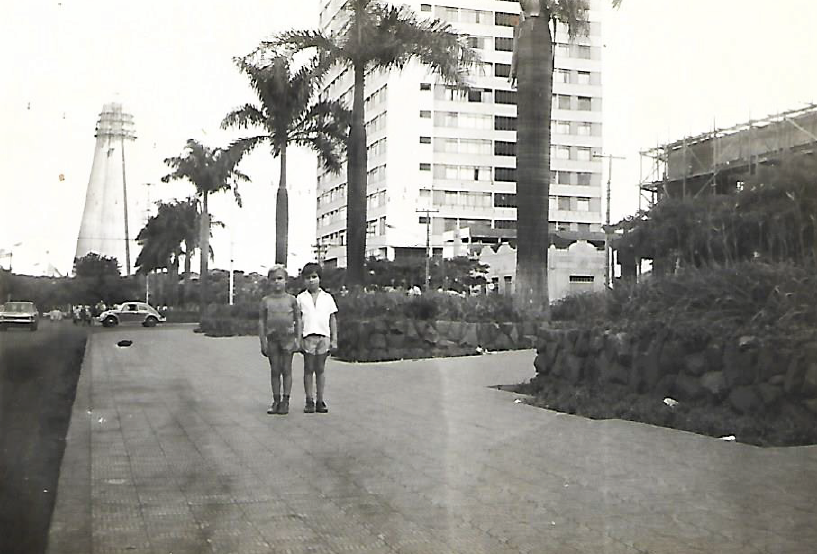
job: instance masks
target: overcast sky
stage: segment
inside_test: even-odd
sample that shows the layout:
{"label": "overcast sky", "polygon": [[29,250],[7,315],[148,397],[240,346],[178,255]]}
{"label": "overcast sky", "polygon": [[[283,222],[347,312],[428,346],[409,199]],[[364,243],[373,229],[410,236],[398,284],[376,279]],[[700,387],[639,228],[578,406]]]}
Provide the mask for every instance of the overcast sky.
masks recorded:
{"label": "overcast sky", "polygon": [[[192,184],[162,184],[163,158],[180,154],[188,137],[218,147],[241,135],[239,131],[219,131],[219,122],[228,111],[254,98],[244,76],[237,71],[231,60],[252,50],[263,38],[290,27],[311,28],[317,25],[317,0],[290,1],[284,0],[144,0],[126,2],[122,0],[30,0],[4,3],[0,29],[0,64],[4,84],[0,91],[0,250],[13,250],[14,271],[42,274],[49,263],[66,273],[71,268],[95,143],[94,126],[104,103],[118,100],[134,117],[138,139],[127,148],[129,194],[139,202],[134,218],[145,220],[148,203],[190,195]],[[613,221],[638,209],[639,151],[694,134],[817,102],[817,50],[813,36],[817,2],[806,0],[684,0],[625,0],[620,10],[609,13],[605,23],[604,82],[605,152],[627,157],[613,164]],[[261,148],[241,165],[254,181],[241,187],[246,206],[238,212],[226,194],[212,200],[212,212],[230,229],[214,231],[215,267],[228,268],[232,243],[236,270],[259,271],[271,264],[274,253],[274,191],[279,163]],[[291,216],[291,263],[293,270],[312,257],[315,167],[311,153],[297,152],[290,156],[290,209],[310,214],[306,219]],[[9,257],[0,257],[0,265],[8,267]]]}

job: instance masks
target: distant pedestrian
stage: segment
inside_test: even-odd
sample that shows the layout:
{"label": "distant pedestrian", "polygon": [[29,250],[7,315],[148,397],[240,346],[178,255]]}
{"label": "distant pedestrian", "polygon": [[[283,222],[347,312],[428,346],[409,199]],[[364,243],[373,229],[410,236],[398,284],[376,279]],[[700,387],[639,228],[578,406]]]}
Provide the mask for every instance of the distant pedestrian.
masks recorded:
{"label": "distant pedestrian", "polygon": [[271,285],[271,293],[262,298],[259,309],[259,336],[262,354],[268,358],[271,378],[272,401],[267,414],[288,414],[292,380],[292,360],[294,352],[301,349],[301,313],[297,299],[286,291],[287,272],[283,265],[275,265],[268,271],[268,279]]}
{"label": "distant pedestrian", "polygon": [[[307,263],[301,271],[307,289],[297,296],[303,319],[302,336],[302,347],[304,355],[304,369],[305,413],[329,413],[324,396],[325,386],[325,362],[330,353],[337,350],[338,340],[336,314],[338,310],[332,295],[321,289],[320,282],[322,273],[321,266],[316,263]],[[313,374],[314,380],[315,397],[313,401]]]}

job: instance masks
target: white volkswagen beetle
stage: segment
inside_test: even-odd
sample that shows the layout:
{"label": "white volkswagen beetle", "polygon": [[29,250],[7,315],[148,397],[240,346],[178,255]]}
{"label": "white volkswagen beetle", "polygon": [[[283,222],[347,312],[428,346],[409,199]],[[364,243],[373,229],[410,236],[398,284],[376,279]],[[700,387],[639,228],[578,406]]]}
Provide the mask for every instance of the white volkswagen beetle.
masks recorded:
{"label": "white volkswagen beetle", "polygon": [[140,323],[146,327],[154,327],[158,323],[165,322],[166,318],[160,314],[157,310],[145,302],[133,301],[129,302],[125,302],[101,313],[97,319],[101,322],[104,327],[112,327],[120,324],[131,323]]}

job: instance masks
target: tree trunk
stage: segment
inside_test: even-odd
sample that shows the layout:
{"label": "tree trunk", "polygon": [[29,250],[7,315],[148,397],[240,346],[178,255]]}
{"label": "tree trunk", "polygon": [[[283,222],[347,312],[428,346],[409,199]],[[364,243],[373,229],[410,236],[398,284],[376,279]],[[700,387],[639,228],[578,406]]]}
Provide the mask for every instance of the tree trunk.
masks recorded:
{"label": "tree trunk", "polygon": [[208,273],[209,251],[210,218],[208,210],[208,194],[204,191],[203,198],[202,211],[200,227],[200,267],[199,290],[199,298],[200,320],[203,318],[208,298]]}
{"label": "tree trunk", "polygon": [[347,165],[347,223],[346,227],[347,253],[347,281],[350,286],[363,285],[366,242],[366,223],[367,163],[366,136],[364,116],[364,91],[365,79],[363,66],[354,66],[354,86],[352,116],[348,146]]}
{"label": "tree trunk", "polygon": [[544,13],[539,17],[530,17],[520,23],[517,45],[517,155],[516,159],[517,233],[517,254],[514,305],[518,310],[540,312],[549,318],[548,271],[548,240],[550,164],[550,130],[553,62],[552,53],[552,38],[548,19]]}
{"label": "tree trunk", "polygon": [[288,254],[288,196],[286,178],[286,143],[281,147],[280,158],[280,176],[276,199],[276,232],[275,263],[286,265]]}
{"label": "tree trunk", "polygon": [[179,259],[177,253],[173,258],[172,262],[169,266],[168,271],[169,291],[167,295],[167,305],[178,306],[178,283]]}
{"label": "tree trunk", "polygon": [[191,259],[194,248],[192,243],[189,241],[185,241],[184,277],[184,281],[182,289],[182,303],[186,304],[190,296],[190,276],[192,263]]}

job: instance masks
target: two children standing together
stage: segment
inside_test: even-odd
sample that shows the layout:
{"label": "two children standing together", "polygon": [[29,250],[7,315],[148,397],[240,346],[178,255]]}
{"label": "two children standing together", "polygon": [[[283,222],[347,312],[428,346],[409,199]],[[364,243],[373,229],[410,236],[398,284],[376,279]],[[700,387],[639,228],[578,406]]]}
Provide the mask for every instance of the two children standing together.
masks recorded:
{"label": "two children standing together", "polygon": [[261,300],[259,311],[259,336],[262,354],[268,358],[271,372],[271,386],[273,398],[267,414],[288,414],[292,381],[292,355],[299,350],[304,355],[304,369],[305,413],[328,413],[328,408],[324,400],[325,374],[325,365],[328,355],[337,349],[337,326],[336,317],[337,307],[332,296],[320,288],[321,268],[317,263],[308,263],[303,268],[302,273],[307,289],[295,297],[286,292],[287,272],[283,265],[276,265],[268,271],[271,292]]}

